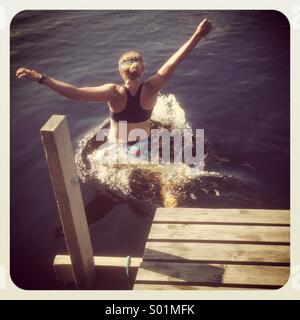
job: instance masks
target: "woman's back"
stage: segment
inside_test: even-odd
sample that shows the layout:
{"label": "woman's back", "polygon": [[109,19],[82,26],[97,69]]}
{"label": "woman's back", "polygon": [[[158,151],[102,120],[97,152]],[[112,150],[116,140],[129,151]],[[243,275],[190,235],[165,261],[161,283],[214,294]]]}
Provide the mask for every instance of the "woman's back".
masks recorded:
{"label": "woman's back", "polygon": [[[110,130],[109,139],[112,141],[134,141],[137,139],[130,139],[129,133],[134,129],[141,129],[145,131],[149,137],[150,133],[150,118],[158,96],[158,92],[154,92],[148,87],[147,82],[136,82],[129,87],[123,86],[116,86],[116,96],[114,100],[108,103],[110,111]],[[120,128],[120,123],[124,123],[126,120],[126,128]]]}

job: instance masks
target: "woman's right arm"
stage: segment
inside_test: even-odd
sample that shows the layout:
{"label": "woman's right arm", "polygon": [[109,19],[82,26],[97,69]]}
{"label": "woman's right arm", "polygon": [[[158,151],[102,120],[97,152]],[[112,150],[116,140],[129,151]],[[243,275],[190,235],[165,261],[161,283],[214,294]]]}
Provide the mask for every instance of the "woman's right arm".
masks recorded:
{"label": "woman's right arm", "polygon": [[170,78],[173,73],[180,62],[184,60],[188,55],[196,46],[201,39],[211,30],[211,26],[208,20],[204,19],[199,25],[194,33],[187,42],[182,45],[164,64],[156,73],[145,82],[151,90],[155,92],[159,92],[165,85]]}
{"label": "woman's right arm", "polygon": [[34,70],[26,68],[19,68],[16,73],[16,76],[18,79],[25,78],[35,82],[40,82],[42,79],[42,84],[63,96],[73,100],[91,101],[106,102],[110,101],[114,94],[115,89],[116,85],[108,83],[101,86],[95,87],[78,87],[56,79],[45,76],[38,72]]}

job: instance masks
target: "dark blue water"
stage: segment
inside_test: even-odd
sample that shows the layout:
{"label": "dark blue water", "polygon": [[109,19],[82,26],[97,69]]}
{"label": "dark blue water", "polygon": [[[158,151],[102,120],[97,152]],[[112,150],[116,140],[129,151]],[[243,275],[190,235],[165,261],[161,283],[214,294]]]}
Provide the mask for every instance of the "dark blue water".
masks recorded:
{"label": "dark blue water", "polygon": [[[163,92],[175,94],[193,128],[204,128],[206,136],[219,156],[230,160],[226,166],[219,169],[256,184],[257,206],[263,208],[289,208],[290,118],[289,25],[284,16],[274,11],[26,11],[18,14],[13,20],[11,26],[11,248],[11,272],[13,280],[18,286],[28,289],[51,289],[68,287],[56,282],[52,268],[54,255],[67,252],[63,239],[54,240],[54,229],[59,225],[58,214],[39,133],[40,128],[52,114],[63,114],[67,116],[75,149],[77,140],[108,116],[107,106],[101,104],[70,101],[35,83],[15,80],[15,72],[18,67],[25,66],[36,69],[53,77],[79,86],[98,85],[109,82],[122,83],[118,74],[117,61],[122,52],[135,48],[143,54],[146,65],[145,78],[153,73],[192,33],[202,18],[207,17],[211,20],[214,29],[178,68]],[[150,223],[123,203],[90,227],[95,255],[141,255]],[[101,199],[95,201],[96,191],[87,185],[82,185],[84,200],[94,211],[101,206]],[[230,204],[225,197],[214,206],[227,208]]]}

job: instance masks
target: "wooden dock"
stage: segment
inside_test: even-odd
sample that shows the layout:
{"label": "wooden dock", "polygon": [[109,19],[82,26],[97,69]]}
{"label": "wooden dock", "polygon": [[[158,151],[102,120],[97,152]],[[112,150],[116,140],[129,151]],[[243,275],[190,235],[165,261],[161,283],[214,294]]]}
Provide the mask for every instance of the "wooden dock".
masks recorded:
{"label": "wooden dock", "polygon": [[195,290],[202,289],[273,289],[281,287],[287,282],[289,275],[289,211],[279,210],[213,209],[173,208],[159,208],[156,212],[146,245],[142,263],[139,268],[134,286],[134,290],[186,290],[191,289]]}
{"label": "wooden dock", "polygon": [[242,289],[274,289],[282,286],[288,281],[290,256],[289,247],[290,236],[289,221],[289,211],[281,210],[212,209],[180,208],[160,208],[156,211],[146,245],[143,257],[112,257],[94,256],[79,181],[77,176],[69,130],[65,116],[53,115],[41,130],[41,134],[47,161],[69,255],[57,255],[54,260],[54,267],[57,279],[63,281],[74,281],[78,289],[100,289],[96,285],[104,279],[111,281],[128,281],[129,287],[133,284],[133,290]]}

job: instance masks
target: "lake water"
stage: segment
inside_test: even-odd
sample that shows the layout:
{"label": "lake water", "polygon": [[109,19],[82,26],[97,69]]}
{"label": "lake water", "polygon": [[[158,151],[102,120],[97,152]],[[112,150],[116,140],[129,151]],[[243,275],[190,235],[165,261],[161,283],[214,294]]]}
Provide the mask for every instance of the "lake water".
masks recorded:
{"label": "lake water", "polygon": [[[52,114],[63,114],[67,116],[75,151],[79,139],[108,116],[108,109],[102,104],[70,101],[35,83],[15,80],[15,70],[21,66],[28,66],[55,78],[80,86],[100,85],[109,82],[122,83],[118,74],[117,61],[122,52],[132,49],[140,50],[145,60],[145,79],[157,70],[161,65],[194,31],[200,20],[207,16],[212,22],[213,30],[181,64],[162,93],[174,94],[192,128],[204,129],[206,137],[217,156],[227,161],[212,168],[224,177],[231,176],[238,180],[239,184],[228,182],[222,185],[222,193],[220,197],[185,199],[184,206],[280,208],[288,210],[290,203],[290,53],[289,23],[283,15],[275,11],[23,11],[13,19],[11,26],[11,116],[11,275],[17,285],[26,289],[66,289],[71,287],[55,281],[52,264],[54,255],[67,252],[62,238],[55,239],[55,229],[59,224],[58,213],[40,137],[39,130]],[[103,205],[96,190],[90,184],[83,184],[82,189],[85,203],[94,223],[90,228],[95,255],[136,256],[142,255],[145,241],[151,223],[124,203],[112,209],[108,206],[105,215],[101,212]],[[217,181],[206,180],[206,188],[216,185],[221,188]],[[197,184],[191,186],[189,192],[197,195],[198,189]],[[111,288],[112,284],[103,284],[103,288]]]}

